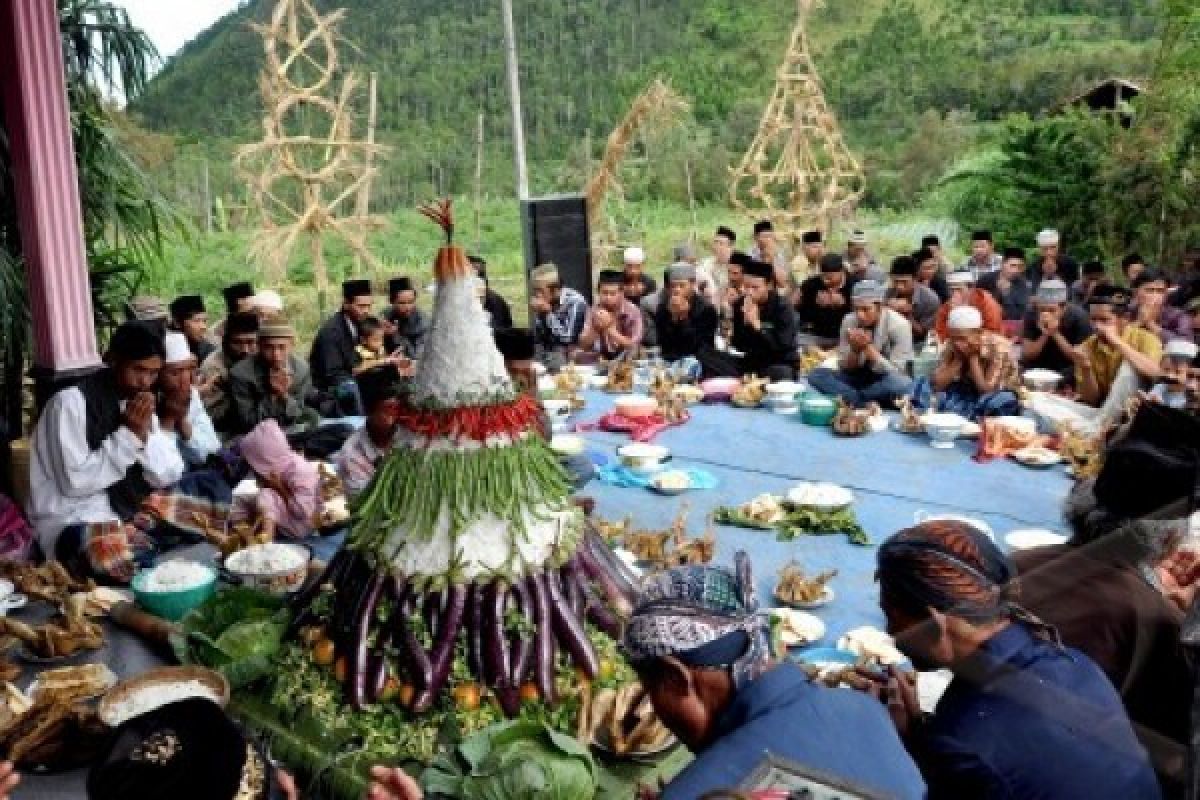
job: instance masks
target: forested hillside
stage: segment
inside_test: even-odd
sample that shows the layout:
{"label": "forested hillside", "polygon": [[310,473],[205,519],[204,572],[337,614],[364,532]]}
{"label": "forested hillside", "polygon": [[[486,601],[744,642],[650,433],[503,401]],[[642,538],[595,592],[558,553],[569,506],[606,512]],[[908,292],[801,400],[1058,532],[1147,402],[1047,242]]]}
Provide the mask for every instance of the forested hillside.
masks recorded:
{"label": "forested hillside", "polygon": [[[1144,77],[1157,48],[1153,0],[862,0],[826,3],[813,13],[812,43],[830,100],[873,176],[875,202],[892,205],[919,188],[926,173],[937,173],[979,126],[1014,111],[1039,112],[1102,76]],[[629,102],[653,76],[662,74],[693,103],[693,119],[647,158],[629,186],[669,196],[681,192],[682,161],[687,160],[698,200],[722,197],[728,165],[747,148],[797,14],[792,0],[514,0],[531,162],[537,191],[576,187]],[[485,113],[488,145],[487,184],[494,189],[511,185],[501,25],[497,0],[320,0],[321,8],[347,7],[342,56],[355,70],[379,72],[380,138],[395,147],[377,194],[384,204],[405,202],[430,191],[465,192],[474,174],[476,114]],[[149,127],[200,142],[216,157],[259,134],[261,41],[246,23],[269,16],[271,0],[254,0],[195,39],[165,67],[133,110]]]}

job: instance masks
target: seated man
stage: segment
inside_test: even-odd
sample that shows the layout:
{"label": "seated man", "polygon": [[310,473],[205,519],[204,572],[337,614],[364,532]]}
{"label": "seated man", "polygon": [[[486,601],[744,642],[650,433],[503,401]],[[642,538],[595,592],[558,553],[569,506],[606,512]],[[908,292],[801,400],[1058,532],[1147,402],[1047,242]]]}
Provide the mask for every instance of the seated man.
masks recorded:
{"label": "seated man", "polygon": [[533,314],[534,334],[542,358],[564,362],[573,355],[588,316],[588,304],[582,295],[573,289],[562,286],[557,267],[551,263],[535,268],[531,273],[530,278],[533,295],[530,300],[530,307]]}
{"label": "seated man", "polygon": [[808,381],[813,388],[824,394],[839,397],[855,407],[861,407],[872,401],[890,407],[897,397],[910,393],[913,384],[907,375],[907,368],[913,357],[912,334],[908,321],[895,310],[883,306],[884,291],[882,286],[869,279],[855,284],[853,295],[854,312],[846,315],[842,327],[839,348],[839,368],[835,370],[819,368],[810,373]]}
{"label": "seated man", "polygon": [[870,279],[882,284],[886,281],[886,276],[868,249],[869,240],[867,234],[861,230],[853,230],[848,239],[844,260],[846,271],[852,281]]}
{"label": "seated man", "polygon": [[1009,341],[999,334],[984,330],[982,315],[971,305],[960,305],[950,312],[947,319],[948,339],[931,379],[921,378],[914,387],[914,404],[921,409],[935,406],[939,412],[955,413],[972,420],[982,417],[1016,415],[1021,411],[1016,394],[1008,388],[1015,378],[1015,367]]}
{"label": "seated man", "polygon": [[248,433],[264,420],[273,419],[286,431],[310,426],[317,421],[317,413],[305,405],[312,388],[307,364],[294,354],[295,333],[285,317],[277,316],[259,327],[257,353],[239,362],[230,372],[230,385],[233,401],[237,433]]}
{"label": "seated man", "polygon": [[763,219],[753,225],[753,238],[755,243],[751,248],[748,254],[752,259],[769,264],[773,267],[775,284],[779,291],[786,294],[790,280],[790,261],[786,252],[779,242],[771,221]]}
{"label": "seated man", "polygon": [[1166,301],[1169,284],[1166,276],[1157,269],[1148,268],[1140,272],[1131,285],[1134,292],[1134,306],[1131,313],[1137,325],[1156,335],[1165,343],[1173,339],[1192,341],[1193,335],[1190,315],[1183,309],[1169,305]]}
{"label": "seated man", "polygon": [[167,306],[160,297],[149,295],[140,295],[132,298],[126,306],[126,316],[128,321],[140,321],[153,330],[160,336],[164,336],[167,330],[169,318]]}
{"label": "seated man", "polygon": [[1075,349],[1093,334],[1087,311],[1067,302],[1067,286],[1059,279],[1046,279],[1039,287],[1034,299],[1034,307],[1025,316],[1022,338],[1022,367],[1027,370],[1036,368],[1055,371],[1064,377],[1060,387],[1067,388],[1075,386]]}
{"label": "seated man", "polygon": [[820,274],[807,279],[800,288],[800,302],[797,311],[801,323],[826,346],[830,346],[838,340],[842,321],[851,308],[850,298],[853,285],[846,271],[843,256],[834,253],[824,255],[820,262]]}
{"label": "seated man", "polygon": [[196,361],[183,334],[169,331],[165,338],[165,361],[158,380],[159,401],[157,411],[161,429],[174,436],[187,469],[195,469],[204,465],[221,447],[212,422],[194,385]]}
{"label": "seated man", "polygon": [[990,293],[1000,306],[1006,327],[1019,327],[1029,309],[1031,296],[1030,286],[1024,274],[1026,268],[1024,251],[1019,248],[1008,248],[1004,251],[1001,269],[987,274],[980,278],[978,282],[979,289]]}
{"label": "seated man", "polygon": [[351,435],[332,459],[344,486],[347,499],[351,499],[363,491],[373,478],[377,465],[391,451],[397,427],[398,398],[401,392],[401,375],[395,367],[389,365],[374,369],[360,375],[356,378],[366,414],[365,425]]}
{"label": "seated man", "polygon": [[936,293],[941,303],[947,302],[950,296],[950,291],[946,279],[946,275],[943,271],[934,253],[924,247],[912,255],[917,264],[916,280],[918,284],[927,287]]}
{"label": "seated man", "polygon": [[907,256],[900,256],[893,260],[890,272],[890,287],[885,296],[887,307],[903,316],[909,323],[914,344],[924,342],[928,333],[932,330],[941,303],[936,293],[928,287],[917,283],[916,278],[917,266],[914,258]]}
{"label": "seated man", "polygon": [[186,337],[188,345],[195,357],[198,365],[216,350],[216,346],[208,337],[207,315],[202,295],[186,295],[175,299],[169,306],[173,329],[180,332]]}
{"label": "seated man", "polygon": [[726,274],[726,281],[723,292],[717,305],[719,322],[731,324],[733,316],[733,308],[741,302],[744,292],[745,265],[752,260],[744,252],[734,252],[727,267]]}
{"label": "seated man", "polygon": [[1073,351],[1078,402],[1040,392],[1032,392],[1026,406],[1048,424],[1070,424],[1082,433],[1096,433],[1125,413],[1127,402],[1137,396],[1138,390],[1158,378],[1163,346],[1158,336],[1130,322],[1128,314],[1129,295],[1124,288],[1102,286],[1094,291],[1089,306],[1090,321],[1095,333]]}
{"label": "seated man", "polygon": [[215,340],[219,341],[224,338],[226,322],[230,315],[241,313],[255,313],[254,301],[256,293],[251,283],[247,282],[241,282],[226,287],[221,291],[226,307],[226,317],[218,321],[212,328],[212,335]]}
{"label": "seated man", "polygon": [[746,268],[745,283],[746,291],[742,302],[733,309],[731,346],[743,355],[735,360],[738,375],[754,374],[775,381],[794,379],[797,358],[796,343],[797,326],[794,311],[790,305],[775,289],[773,268],[764,262],[752,261]]}
{"label": "seated man", "polygon": [[860,788],[871,796],[914,800],[925,797],[925,786],[880,702],[860,692],[826,688],[813,681],[795,663],[771,661],[765,624],[739,596],[741,592],[710,591],[714,583],[729,583],[728,573],[708,567],[692,567],[659,574],[624,630],[624,647],[660,719],[696,756],[663,790],[660,800],[694,800],[740,786],[769,754],[785,758],[839,783]]}
{"label": "seated man", "polygon": [[477,277],[484,281],[484,290],[483,305],[484,309],[490,316],[490,325],[494,330],[513,327],[513,321],[510,307],[506,300],[498,293],[491,288],[488,281],[487,262],[481,257],[472,255],[467,258],[475,269]]}
{"label": "seated man", "polygon": [[1092,293],[1099,285],[1109,283],[1106,269],[1103,263],[1098,261],[1088,261],[1083,264],[1081,278],[1070,286],[1070,303],[1080,307],[1085,307]]}
{"label": "seated man", "polygon": [[735,232],[727,226],[719,226],[714,235],[711,248],[713,255],[707,258],[702,262],[704,269],[713,281],[712,292],[710,303],[716,307],[719,306],[728,285],[728,268],[732,258],[737,237]]}
{"label": "seated man", "polygon": [[705,361],[714,350],[718,323],[717,310],[697,291],[693,268],[679,264],[668,271],[667,300],[659,305],[654,318],[657,341],[663,359],[671,365],[673,374],[682,377],[697,378]]}
{"label": "seated man", "polygon": [[392,306],[383,313],[385,339],[384,344],[388,354],[399,353],[409,360],[419,359],[428,330],[428,322],[423,312],[417,308],[417,291],[408,277],[399,277],[389,281],[389,300]]}
{"label": "seated man", "polygon": [[596,302],[589,311],[578,341],[579,350],[609,361],[627,353],[636,352],[642,343],[643,329],[642,311],[626,298],[622,290],[623,274],[612,270],[603,270],[598,277]]}
{"label": "seated man", "polygon": [[989,537],[962,521],[930,521],[898,533],[882,544],[877,555],[880,602],[890,632],[916,669],[948,669],[954,676],[931,715],[921,715],[913,678],[891,670],[898,693],[887,698],[894,719],[928,784],[930,800],[965,800],[969,798],[1093,798],[1097,800],[1158,799],[1161,795],[1148,755],[1138,741],[1117,692],[1096,663],[1081,652],[1063,647],[1055,630],[1019,606],[1019,594],[1012,588],[1017,571]]}
{"label": "seated man", "polygon": [[76,574],[90,574],[118,581],[129,581],[137,565],[153,557],[154,543],[140,531],[125,527],[155,490],[172,486],[183,475],[185,467],[174,437],[163,431],[158,423],[154,390],[165,356],[163,339],[144,324],[134,322],[121,325],[111,338],[104,368],[52,397],[40,417],[31,442],[29,517],[45,556],[65,562]]}
{"label": "seated man", "polygon": [[[810,230],[803,233],[801,239],[801,250],[791,262],[791,282],[797,292],[806,280],[819,274],[820,259],[826,254],[822,231],[818,230]],[[793,293],[793,306],[799,302],[799,297]]]}
{"label": "seated man", "polygon": [[355,350],[358,338],[357,325],[372,313],[372,298],[370,282],[366,280],[347,280],[342,283],[343,303],[341,309],[321,326],[313,342],[309,358],[309,368],[315,388],[336,398],[340,412],[350,416],[362,414],[357,395],[357,387],[353,379],[353,369],[359,360]]}
{"label": "seated man", "polygon": [[229,375],[231,368],[245,358],[251,357],[257,352],[259,320],[255,313],[234,313],[226,319],[220,349],[209,356],[200,366],[198,378],[198,391],[205,408],[217,431],[225,437],[236,430]]}
{"label": "seated man", "polygon": [[1192,399],[1189,395],[1189,387],[1194,385],[1197,370],[1192,365],[1200,353],[1200,349],[1195,342],[1179,339],[1175,339],[1166,343],[1160,368],[1159,382],[1154,385],[1148,394],[1148,399],[1174,409],[1187,409],[1192,403]]}
{"label": "seated man", "polygon": [[944,341],[950,336],[946,320],[953,309],[964,306],[973,307],[980,312],[983,322],[983,329],[996,334],[1004,334],[1004,325],[1003,312],[1000,306],[990,293],[973,286],[974,278],[970,273],[956,272],[947,276],[947,285],[950,293],[949,297],[941,307],[936,318],[934,329],[939,341]]}
{"label": "seated man", "polygon": [[990,230],[982,229],[974,232],[971,237],[971,255],[964,264],[962,269],[976,276],[977,281],[985,275],[999,270],[1002,263],[1002,257],[995,252],[992,234]]}
{"label": "seated man", "polygon": [[622,288],[626,298],[636,305],[640,305],[642,298],[655,292],[657,288],[656,282],[644,273],[644,268],[646,257],[644,250],[640,247],[628,247],[623,254],[623,277]]}
{"label": "seated man", "polygon": [[1043,279],[1058,278],[1069,286],[1079,278],[1079,270],[1077,262],[1070,256],[1062,252],[1059,231],[1052,229],[1047,229],[1038,233],[1037,238],[1039,254],[1029,266],[1028,277],[1032,290],[1035,291]]}

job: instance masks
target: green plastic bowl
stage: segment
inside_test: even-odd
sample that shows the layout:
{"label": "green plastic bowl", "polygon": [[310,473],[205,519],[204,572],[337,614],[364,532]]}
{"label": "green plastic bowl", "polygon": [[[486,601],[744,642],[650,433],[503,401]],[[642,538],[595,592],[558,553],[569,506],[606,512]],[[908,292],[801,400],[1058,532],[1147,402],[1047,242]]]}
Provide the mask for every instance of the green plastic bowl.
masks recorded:
{"label": "green plastic bowl", "polygon": [[801,402],[800,406],[801,410],[800,416],[802,423],[813,426],[829,426],[836,414],[836,404],[824,396],[814,392],[806,395]]}
{"label": "green plastic bowl", "polygon": [[140,572],[134,576],[131,585],[137,605],[150,613],[170,621],[178,621],[207,600],[215,593],[217,577],[217,572],[210,567],[206,567],[210,573],[208,580],[197,586],[182,590],[151,592],[144,589],[147,572]]}

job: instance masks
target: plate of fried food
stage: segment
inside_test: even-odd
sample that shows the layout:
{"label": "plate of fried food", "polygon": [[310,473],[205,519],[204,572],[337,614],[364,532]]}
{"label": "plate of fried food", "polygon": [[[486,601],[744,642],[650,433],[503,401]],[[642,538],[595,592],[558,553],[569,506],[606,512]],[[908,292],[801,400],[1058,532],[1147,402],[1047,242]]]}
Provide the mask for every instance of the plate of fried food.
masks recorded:
{"label": "plate of fried food", "polygon": [[835,592],[829,584],[837,574],[836,570],[827,571],[810,578],[798,563],[792,561],[785,565],[780,572],[775,594],[776,599],[790,607],[804,609],[814,609],[827,605],[835,599]]}
{"label": "plate of fried food", "polygon": [[1063,458],[1058,452],[1042,446],[1027,446],[1012,453],[1012,458],[1022,465],[1034,469],[1045,469],[1056,465],[1062,462]]}
{"label": "plate of fried food", "polygon": [[599,754],[605,759],[646,764],[660,760],[678,746],[679,741],[658,718],[653,709],[649,696],[639,682],[613,689],[586,690],[579,720],[581,738],[590,742]]}
{"label": "plate of fried food", "polygon": [[0,634],[18,641],[17,656],[25,661],[40,664],[61,664],[79,660],[89,652],[99,649],[105,643],[102,628],[86,615],[87,597],[84,593],[76,593],[68,596],[62,603],[62,614],[42,624],[30,625],[8,617],[0,617]]}

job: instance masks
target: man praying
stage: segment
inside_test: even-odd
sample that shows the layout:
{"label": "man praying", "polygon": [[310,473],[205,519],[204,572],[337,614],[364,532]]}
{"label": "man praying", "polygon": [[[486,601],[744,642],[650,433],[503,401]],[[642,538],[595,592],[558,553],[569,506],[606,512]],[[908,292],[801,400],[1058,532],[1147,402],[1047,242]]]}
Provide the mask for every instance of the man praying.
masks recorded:
{"label": "man praying", "polygon": [[889,408],[897,398],[910,392],[913,385],[906,372],[913,357],[912,331],[908,321],[899,312],[884,306],[885,289],[874,281],[865,280],[855,284],[853,291],[853,313],[846,315],[842,324],[838,353],[838,369],[817,368],[808,377],[809,384],[820,393],[841,398],[854,407],[861,407],[873,401]]}
{"label": "man praying", "polygon": [[532,313],[535,339],[541,352],[541,357],[564,361],[571,356],[578,345],[588,314],[588,304],[584,297],[574,289],[562,286],[557,267],[551,263],[534,268],[530,276],[532,291],[530,306]]}
{"label": "man praying", "polygon": [[331,459],[343,484],[347,498],[351,499],[361,493],[371,481],[378,465],[393,447],[398,417],[398,398],[401,392],[401,375],[394,365],[386,365],[361,374],[356,379],[364,406],[365,420],[363,427],[355,431]]}
{"label": "man praying", "polygon": [[1016,328],[1024,318],[1030,306],[1031,292],[1030,286],[1025,276],[1025,252],[1019,248],[1008,248],[1004,251],[1001,269],[983,275],[978,281],[978,288],[989,293],[1001,307],[1004,321]]}
{"label": "man praying", "polygon": [[916,279],[917,267],[915,260],[910,256],[900,256],[893,260],[890,273],[890,286],[885,297],[887,307],[903,316],[909,323],[914,344],[924,342],[928,334],[933,328],[941,303],[936,293],[927,286],[918,283]]}
{"label": "man praying", "polygon": [[1029,265],[1028,277],[1032,290],[1036,291],[1042,280],[1053,277],[1057,277],[1069,286],[1079,278],[1079,270],[1077,262],[1071,257],[1061,251],[1061,241],[1059,232],[1053,229],[1045,229],[1036,236],[1040,255]]}
{"label": "man praying", "polygon": [[657,309],[654,318],[658,344],[663,359],[671,365],[672,372],[680,377],[695,378],[699,376],[700,366],[713,353],[718,324],[717,310],[697,291],[692,268],[686,265],[675,265],[668,273],[667,296]]}
{"label": "man praying", "polygon": [[403,276],[389,280],[389,301],[391,305],[383,314],[385,341],[385,348],[389,354],[399,354],[410,360],[419,359],[428,330],[428,322],[425,315],[417,306],[417,292],[410,278]]}
{"label": "man praying", "polygon": [[633,246],[625,249],[623,253],[623,290],[626,298],[636,305],[640,304],[642,298],[655,292],[657,287],[655,280],[644,273],[646,257],[645,251],[640,247]]}
{"label": "man praying", "polygon": [[752,374],[778,381],[791,380],[794,376],[796,361],[796,319],[792,307],[777,291],[774,281],[775,270],[767,263],[752,260],[745,269],[745,294],[741,302],[733,308],[732,347],[743,355],[736,360],[738,375]]}
{"label": "man praying", "polygon": [[973,274],[978,281],[985,275],[999,270],[1002,264],[1002,257],[995,252],[992,233],[984,228],[973,232],[971,239],[971,255],[964,264],[962,269]]}
{"label": "man praying", "polygon": [[199,295],[186,295],[177,298],[170,304],[169,309],[174,330],[178,331],[186,337],[187,343],[199,365],[216,350],[216,345],[208,338],[208,320],[203,297]]}
{"label": "man praying", "polygon": [[831,346],[837,342],[844,317],[850,310],[852,283],[846,271],[842,255],[830,253],[822,257],[820,264],[820,274],[807,279],[801,287],[798,314],[806,329],[816,336],[823,346]]}
{"label": "man praying", "polygon": [[579,349],[607,360],[611,360],[628,353],[636,351],[641,345],[643,333],[642,312],[634,303],[630,302],[622,291],[623,275],[615,271],[605,270],[599,274],[596,301],[589,311],[578,341]]}
{"label": "man praying", "polygon": [[950,311],[946,319],[948,339],[931,379],[920,378],[914,388],[914,404],[920,408],[932,408],[935,404],[938,411],[958,414],[971,420],[987,416],[1003,416],[1019,414],[1020,406],[1016,394],[1008,388],[1015,377],[1016,368],[1009,341],[1001,335],[985,329],[983,317],[977,308],[961,303]]}
{"label": "man praying", "polygon": [[318,331],[311,348],[309,362],[312,381],[316,388],[335,397],[342,413],[349,415],[361,415],[361,408],[356,385],[353,379],[353,370],[359,360],[355,349],[359,340],[358,324],[372,313],[372,296],[370,282],[362,279],[344,281],[342,285],[343,304],[340,310],[324,323]]}
{"label": "man praying", "polygon": [[164,340],[165,352],[164,365],[159,375],[157,413],[161,429],[174,437],[186,466],[190,469],[201,467],[219,450],[220,444],[214,426],[194,385],[197,365],[184,334],[169,331]]}
{"label": "man praying", "polygon": [[210,355],[200,366],[198,380],[198,392],[208,414],[218,432],[225,436],[235,433],[237,426],[230,390],[230,371],[239,362],[257,353],[259,320],[255,313],[240,312],[233,314],[226,319],[220,349]]}
{"label": "man praying", "polygon": [[999,334],[1004,332],[1003,310],[991,294],[973,285],[974,277],[968,272],[953,272],[947,278],[947,284],[950,294],[940,309],[935,321],[935,331],[940,341],[945,341],[949,336],[947,322],[949,314],[956,308],[964,306],[973,307],[980,312],[985,330]]}
{"label": "man praying", "polygon": [[1022,365],[1026,370],[1033,369],[1049,370],[1062,375],[1062,388],[1075,387],[1075,350],[1093,333],[1087,311],[1067,302],[1067,287],[1060,279],[1049,279],[1042,282],[1035,296],[1033,307],[1025,316],[1022,338]]}
{"label": "man praying", "polygon": [[295,332],[286,318],[280,315],[259,326],[257,354],[242,360],[229,372],[237,433],[248,433],[264,420],[273,418],[286,432],[317,423],[317,413],[305,405],[313,386],[307,364],[294,354]]}
{"label": "man praying", "polygon": [[754,245],[748,253],[751,258],[771,265],[774,271],[774,282],[779,291],[786,291],[790,281],[790,265],[788,257],[779,242],[771,220],[761,220],[754,225],[753,230]]}

